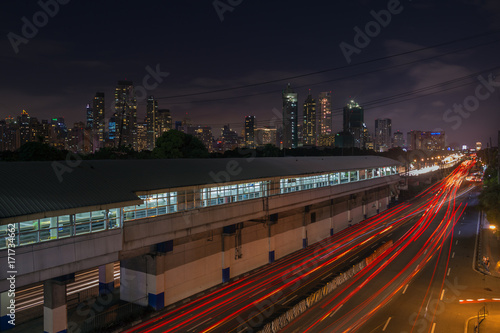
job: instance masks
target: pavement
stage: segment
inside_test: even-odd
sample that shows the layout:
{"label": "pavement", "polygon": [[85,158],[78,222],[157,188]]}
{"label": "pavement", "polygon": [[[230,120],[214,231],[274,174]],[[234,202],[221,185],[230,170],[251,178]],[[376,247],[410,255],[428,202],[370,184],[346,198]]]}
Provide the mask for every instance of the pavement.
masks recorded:
{"label": "pavement", "polygon": [[[490,228],[490,224],[486,217],[482,213],[482,220],[480,226],[480,233],[478,241],[478,252],[475,264],[475,268],[478,273],[488,275],[495,278],[500,278],[500,230],[497,228],[494,229]],[[485,306],[486,315],[482,316],[477,314],[471,314],[471,318],[467,320],[464,332],[500,332],[500,313],[496,311],[493,313],[488,313],[488,305]],[[480,322],[479,327],[477,327],[478,319]]]}

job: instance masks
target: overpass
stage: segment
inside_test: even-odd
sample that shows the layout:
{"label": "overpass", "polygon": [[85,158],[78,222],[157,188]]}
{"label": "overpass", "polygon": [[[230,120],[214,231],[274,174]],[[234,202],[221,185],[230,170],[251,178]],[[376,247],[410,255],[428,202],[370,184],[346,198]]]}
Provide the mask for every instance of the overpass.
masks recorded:
{"label": "overpass", "polygon": [[297,157],[275,158],[85,161],[0,163],[0,171],[4,185],[0,190],[0,234],[6,240],[0,244],[0,259],[4,268],[15,260],[14,268],[0,271],[0,285],[3,328],[9,319],[6,305],[10,304],[8,276],[14,275],[16,288],[40,282],[44,282],[44,324],[46,332],[63,332],[67,329],[65,296],[66,285],[78,271],[98,267],[100,272],[100,293],[113,291],[113,262],[120,261],[121,271],[120,296],[122,300],[159,309],[268,263],[325,238],[386,208],[397,195],[399,163],[393,160],[374,156],[349,157]]}

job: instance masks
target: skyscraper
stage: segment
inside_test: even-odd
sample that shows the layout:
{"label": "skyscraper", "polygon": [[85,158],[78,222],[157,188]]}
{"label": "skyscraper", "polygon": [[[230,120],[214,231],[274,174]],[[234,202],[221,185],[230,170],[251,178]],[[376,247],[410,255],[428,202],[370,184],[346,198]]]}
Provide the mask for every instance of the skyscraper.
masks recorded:
{"label": "skyscraper", "polygon": [[392,123],[391,119],[375,119],[375,150],[379,152],[383,152],[389,150],[391,147],[392,127]]}
{"label": "skyscraper", "polygon": [[92,130],[93,129],[94,117],[93,110],[89,103],[86,106],[86,123],[85,127]]}
{"label": "skyscraper", "polygon": [[421,131],[413,130],[408,132],[407,139],[408,148],[411,150],[440,150],[445,149],[446,145],[445,132],[437,132]]}
{"label": "skyscraper", "polygon": [[93,100],[93,130],[94,152],[97,148],[101,148],[104,146],[105,134],[105,94],[102,92],[96,92],[95,96]]}
{"label": "skyscraper", "polygon": [[318,100],[318,129],[319,135],[332,135],[332,125],[333,127],[332,118],[332,105],[331,92],[320,92]]}
{"label": "skyscraper", "polygon": [[168,131],[172,129],[173,127],[171,114],[169,109],[159,109],[158,111],[157,124],[157,137],[160,137],[163,133]]}
{"label": "skyscraper", "polygon": [[298,107],[297,103],[298,99],[297,93],[294,92],[289,83],[286,88],[282,93],[283,107],[283,131],[282,135],[283,139],[283,148],[296,148],[298,145],[298,131],[297,127],[298,115]]}
{"label": "skyscraper", "polygon": [[364,132],[364,109],[357,103],[353,99],[343,108],[343,128],[344,132],[350,133],[353,137],[354,143],[353,141],[354,147],[360,148],[364,148],[364,142],[363,138]]}
{"label": "skyscraper", "polygon": [[316,102],[313,98],[310,92],[303,105],[304,107],[304,111],[303,132],[303,137],[304,145],[316,145],[317,128],[316,117]]}
{"label": "skyscraper", "polygon": [[245,119],[245,133],[244,131],[245,138],[245,142],[246,146],[253,148],[255,147],[255,116],[246,116]]}
{"label": "skyscraper", "polygon": [[137,149],[137,102],[132,81],[118,81],[118,84],[115,90],[115,107],[116,129],[116,146],[123,145],[127,146],[131,145],[133,149]]}
{"label": "skyscraper", "polygon": [[147,130],[147,147],[149,150],[153,150],[155,146],[156,140],[159,136],[158,129],[158,102],[153,96],[149,96],[147,100],[146,116]]}
{"label": "skyscraper", "polygon": [[404,145],[404,137],[403,133],[398,130],[394,134],[393,143],[393,147],[398,147],[402,148]]}

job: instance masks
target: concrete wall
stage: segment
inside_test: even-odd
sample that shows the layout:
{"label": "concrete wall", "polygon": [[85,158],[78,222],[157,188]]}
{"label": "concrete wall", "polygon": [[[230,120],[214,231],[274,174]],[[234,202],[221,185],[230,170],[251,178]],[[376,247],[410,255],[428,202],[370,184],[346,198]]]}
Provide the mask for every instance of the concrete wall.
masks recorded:
{"label": "concrete wall", "polygon": [[[15,248],[16,269],[18,273],[16,277],[16,286],[19,287],[47,280],[53,278],[106,264],[112,262],[117,261],[119,252],[122,248],[122,238],[121,229],[117,229],[76,237],[65,238],[58,241],[53,241]],[[7,270],[0,270],[0,291],[8,290],[6,276]],[[0,251],[0,263],[2,263],[2,267],[7,267],[7,251]]]}

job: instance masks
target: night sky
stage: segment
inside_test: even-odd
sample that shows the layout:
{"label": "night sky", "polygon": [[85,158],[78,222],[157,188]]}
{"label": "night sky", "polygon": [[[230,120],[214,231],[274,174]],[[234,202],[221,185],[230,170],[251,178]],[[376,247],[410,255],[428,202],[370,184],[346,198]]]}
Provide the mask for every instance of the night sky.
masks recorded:
{"label": "night sky", "polygon": [[[175,120],[181,120],[187,112],[193,124],[213,126],[216,137],[220,126],[229,123],[233,129],[242,130],[245,115],[256,115],[258,127],[280,124],[277,114],[281,113],[281,91],[289,81],[299,94],[299,115],[310,88],[315,98],[320,91],[331,91],[335,110],[334,129],[339,132],[342,121],[340,110],[351,97],[365,107],[365,122],[372,132],[375,118],[391,118],[394,131],[421,130],[446,130],[448,143],[454,146],[482,141],[484,146],[491,136],[495,145],[500,124],[500,86],[479,87],[479,74],[487,81],[490,74],[494,76],[500,72],[500,4],[498,0],[424,0],[380,1],[358,0],[340,1],[260,1],[220,0],[219,4],[233,6],[219,16],[212,1],[124,1],[64,0],[55,14],[45,24],[38,1],[3,0],[0,5],[1,42],[0,47],[0,118],[19,115],[23,109],[40,120],[63,116],[71,127],[74,121],[85,120],[85,108],[98,90],[106,93],[106,119],[112,114],[114,88],[118,80],[128,79],[140,86],[148,73],[147,67],[165,72],[156,86],[150,77],[148,93],[159,98],[159,108],[169,108]],[[351,63],[347,62],[339,45],[344,43],[355,46],[355,26],[365,32],[365,25],[374,20],[371,11],[379,12],[390,7],[396,12],[380,31],[372,30],[370,40],[351,55]],[[19,42],[17,54],[9,38],[15,35],[23,38],[23,16],[32,24],[34,17],[42,20],[37,34]],[[139,102],[138,121],[145,117],[145,100]],[[453,112],[453,104],[465,104],[470,111]]]}

